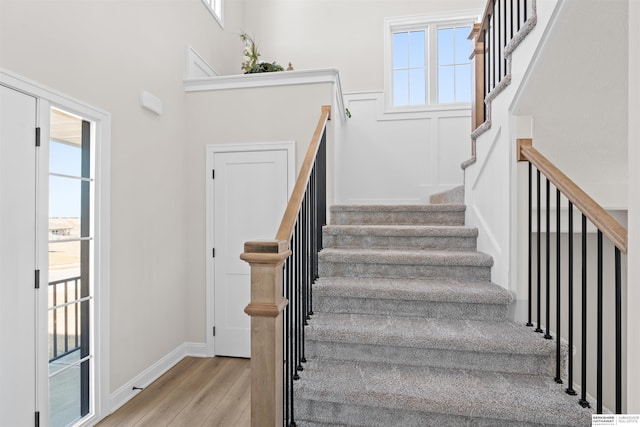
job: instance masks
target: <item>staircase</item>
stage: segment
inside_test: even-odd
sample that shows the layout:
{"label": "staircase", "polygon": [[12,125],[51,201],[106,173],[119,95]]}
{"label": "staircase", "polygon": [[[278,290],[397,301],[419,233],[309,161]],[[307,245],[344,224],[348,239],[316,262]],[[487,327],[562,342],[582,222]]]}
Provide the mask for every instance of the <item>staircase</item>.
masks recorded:
{"label": "staircase", "polygon": [[581,408],[574,398],[563,393],[566,386],[554,383],[554,342],[526,327],[509,321],[510,292],[491,282],[492,257],[476,251],[477,229],[464,226],[464,205],[436,204],[419,206],[336,206],[331,209],[332,224],[324,228],[324,248],[320,255],[320,278],[314,286],[313,303],[314,315],[305,331],[307,361],[300,379],[296,383],[295,418],[298,426],[526,426],[555,425],[588,426],[591,420],[591,410]]}

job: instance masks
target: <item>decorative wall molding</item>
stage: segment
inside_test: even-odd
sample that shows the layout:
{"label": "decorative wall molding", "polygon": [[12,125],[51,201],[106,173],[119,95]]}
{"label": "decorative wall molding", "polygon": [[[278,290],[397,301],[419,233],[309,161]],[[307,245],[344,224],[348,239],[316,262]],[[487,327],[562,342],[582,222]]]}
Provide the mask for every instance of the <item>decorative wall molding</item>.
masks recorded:
{"label": "decorative wall molding", "polygon": [[[387,113],[384,109],[384,95],[382,91],[345,93],[345,104],[353,116],[342,131],[340,144],[336,144],[336,178],[341,183],[337,191],[337,202],[349,204],[421,204],[428,203],[430,195],[461,185],[463,181],[462,171],[456,167],[467,155],[466,149],[469,119],[471,115],[470,108],[443,106],[439,109]],[[357,171],[348,165],[361,164]]]}
{"label": "decorative wall molding", "polygon": [[198,53],[192,46],[188,46],[186,50],[185,79],[184,80],[218,76],[218,74]]}
{"label": "decorative wall molding", "polygon": [[392,111],[385,110],[384,99],[385,96],[383,91],[374,91],[370,92],[359,92],[345,93],[344,97],[347,109],[352,102],[363,101],[376,101],[376,121],[404,120],[416,120],[451,117],[471,117],[471,108],[469,104],[434,105],[420,110],[403,110],[399,109]]}
{"label": "decorative wall molding", "polygon": [[326,83],[333,83],[335,90],[335,99],[338,112],[337,113],[344,125],[346,118],[343,97],[339,73],[338,69],[316,69],[314,70],[299,70],[280,72],[245,74],[232,75],[203,78],[192,78],[184,80],[184,88],[186,92],[233,90],[252,88],[287,86],[304,85]]}

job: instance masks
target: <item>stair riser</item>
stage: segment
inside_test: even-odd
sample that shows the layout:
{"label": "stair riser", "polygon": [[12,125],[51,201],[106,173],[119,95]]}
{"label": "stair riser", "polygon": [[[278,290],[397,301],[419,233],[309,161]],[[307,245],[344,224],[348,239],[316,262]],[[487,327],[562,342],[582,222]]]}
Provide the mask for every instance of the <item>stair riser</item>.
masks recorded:
{"label": "stair riser", "polygon": [[332,212],[331,223],[335,225],[435,225],[460,226],[464,225],[465,216],[463,211],[453,212],[379,212],[373,211],[369,212],[355,211],[341,211],[337,212]]}
{"label": "stair riser", "polygon": [[[498,426],[521,427],[536,427],[551,426],[547,424],[541,424],[511,420],[484,418],[478,416],[470,417],[443,413],[423,412],[401,409],[377,407],[312,400],[299,398],[295,401],[296,416],[295,420],[299,426],[316,427],[326,427],[327,425],[387,427],[391,426],[414,427],[494,427]],[[481,407],[478,413],[482,413]]]}
{"label": "stair riser", "polygon": [[425,366],[439,368],[470,369],[497,372],[536,375],[542,374],[553,375],[553,356],[524,355],[507,353],[493,353],[470,350],[451,350],[441,349],[404,347],[392,345],[380,345],[358,344],[317,340],[313,337],[308,337],[305,346],[305,354],[307,358],[316,359],[325,359],[380,363],[389,363],[395,365]]}
{"label": "stair riser", "polygon": [[394,264],[350,263],[319,261],[319,273],[321,277],[357,277],[400,278],[440,278],[468,280],[479,280],[489,281],[491,277],[491,268],[482,266],[446,265],[418,265]]}
{"label": "stair riser", "polygon": [[476,237],[421,237],[399,236],[376,236],[354,235],[335,235],[323,234],[323,247],[328,248],[359,248],[364,249],[379,248],[402,249],[425,249],[448,250],[467,250],[472,251],[476,250]]}
{"label": "stair riser", "polygon": [[414,300],[404,301],[384,299],[362,298],[355,298],[340,296],[322,296],[314,295],[314,311],[319,312],[382,315],[408,316],[419,317],[480,320],[504,321],[508,320],[509,310],[508,305],[500,304],[478,304],[432,301],[418,301]]}

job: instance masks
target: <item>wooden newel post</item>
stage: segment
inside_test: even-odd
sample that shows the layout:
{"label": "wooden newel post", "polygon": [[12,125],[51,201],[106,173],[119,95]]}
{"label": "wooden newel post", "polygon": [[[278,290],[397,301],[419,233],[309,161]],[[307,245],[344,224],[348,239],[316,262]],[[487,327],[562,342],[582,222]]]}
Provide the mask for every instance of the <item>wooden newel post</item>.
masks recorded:
{"label": "wooden newel post", "polygon": [[468,38],[474,42],[474,48],[469,58],[473,60],[474,68],[474,88],[472,96],[472,132],[485,121],[485,106],[484,102],[485,92],[485,74],[484,41],[482,37],[482,23],[475,23]]}
{"label": "wooden newel post", "polygon": [[283,296],[283,263],[291,253],[287,241],[266,241],[264,242],[246,242],[241,259],[249,263],[251,267],[251,301],[244,311],[251,317],[251,427],[280,427],[283,423],[283,318],[282,313],[288,302]]}

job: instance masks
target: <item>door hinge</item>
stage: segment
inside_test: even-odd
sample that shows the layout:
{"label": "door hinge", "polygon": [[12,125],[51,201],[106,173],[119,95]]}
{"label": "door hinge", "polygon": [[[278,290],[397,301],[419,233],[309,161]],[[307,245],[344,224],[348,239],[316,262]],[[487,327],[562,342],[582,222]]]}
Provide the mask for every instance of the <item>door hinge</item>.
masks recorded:
{"label": "door hinge", "polygon": [[35,284],[35,289],[39,289],[40,287],[40,270],[36,269],[38,270],[35,270],[34,278]]}
{"label": "door hinge", "polygon": [[215,258],[215,248],[212,248],[212,257]]}
{"label": "door hinge", "polygon": [[41,129],[40,127],[36,127],[35,130],[35,143],[36,147],[39,147],[41,144],[41,136],[40,138],[41,133]]}
{"label": "door hinge", "polygon": [[217,327],[213,326],[212,331],[214,338],[216,335],[216,328]]}
{"label": "door hinge", "polygon": [[41,412],[37,411],[35,413],[35,418],[34,423],[35,427],[39,427],[40,425],[40,413]]}
{"label": "door hinge", "polygon": [[215,179],[215,171],[216,170],[212,169],[212,179]]}

